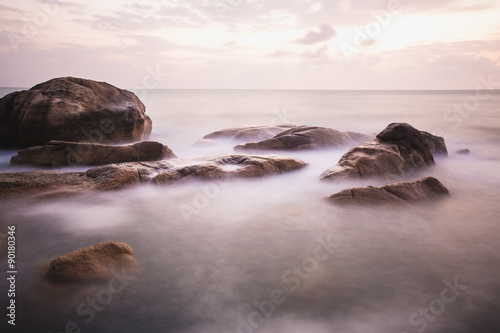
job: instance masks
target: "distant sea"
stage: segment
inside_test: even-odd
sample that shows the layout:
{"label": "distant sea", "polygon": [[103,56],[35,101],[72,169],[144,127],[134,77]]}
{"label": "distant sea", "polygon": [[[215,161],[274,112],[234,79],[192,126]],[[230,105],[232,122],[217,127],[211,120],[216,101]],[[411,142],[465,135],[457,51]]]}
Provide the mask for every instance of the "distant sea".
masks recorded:
{"label": "distant sea", "polygon": [[[151,139],[166,144],[182,159],[233,152],[233,141],[207,147],[192,146],[204,135],[223,128],[236,126],[288,124],[325,126],[340,130],[377,134],[391,122],[407,122],[419,129],[444,137],[449,151],[448,158],[437,157],[435,166],[407,176],[409,180],[430,176],[438,178],[450,191],[452,199],[409,209],[354,209],[329,206],[322,198],[349,187],[385,184],[380,180],[344,181],[325,183],[319,181],[320,173],[336,164],[347,148],[279,153],[300,158],[310,165],[299,172],[258,180],[237,181],[226,184],[196,183],[170,187],[145,186],[118,192],[94,193],[73,198],[62,198],[39,201],[12,201],[0,209],[0,233],[13,223],[18,227],[19,269],[19,320],[24,331],[63,332],[66,322],[75,322],[83,332],[173,332],[197,333],[216,332],[350,333],[415,332],[500,332],[500,153],[500,91],[408,91],[178,90],[150,90],[137,92],[154,124]],[[93,285],[74,290],[55,290],[39,283],[38,270],[41,264],[51,258],[82,247],[109,240],[124,241],[133,247],[143,271],[93,317],[76,312],[78,308],[88,310],[86,298],[96,296],[107,285]],[[32,169],[9,167],[9,159],[16,151],[1,150],[0,155],[0,172],[27,171]],[[328,259],[321,262],[311,260],[319,246]],[[455,154],[461,148],[470,149],[470,155]],[[18,89],[1,88],[0,96]],[[6,260],[1,259],[0,269],[6,272]],[[1,292],[7,290],[5,279],[0,284]]]}

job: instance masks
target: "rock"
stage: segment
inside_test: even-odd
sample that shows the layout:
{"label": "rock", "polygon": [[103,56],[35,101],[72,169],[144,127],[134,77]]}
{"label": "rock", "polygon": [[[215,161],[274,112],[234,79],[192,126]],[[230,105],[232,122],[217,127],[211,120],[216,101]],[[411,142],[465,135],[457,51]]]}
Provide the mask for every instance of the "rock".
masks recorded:
{"label": "rock", "polygon": [[344,178],[361,178],[375,176],[389,177],[402,176],[408,172],[415,169],[427,167],[434,164],[434,154],[440,154],[447,155],[447,150],[443,138],[434,136],[426,132],[421,132],[410,125],[405,123],[393,123],[377,135],[376,139],[372,140],[353,148],[343,155],[337,165],[325,171],[321,176],[321,180],[326,180]]}
{"label": "rock", "polygon": [[52,140],[59,140],[73,142],[85,142],[114,143],[139,141],[148,138],[152,128],[152,121],[145,113],[145,107],[136,95],[131,92],[119,89],[107,83],[71,77],[53,79],[35,86],[28,90],[14,92],[0,99],[0,147],[7,148],[27,147],[43,145]]}
{"label": "rock", "polygon": [[96,167],[83,172],[60,172],[48,171],[5,173],[0,173],[0,198],[10,198],[22,195],[32,195],[37,197],[58,196],[95,191],[117,190],[142,184],[170,184],[180,180],[184,181],[193,179],[210,180],[228,178],[240,178],[263,177],[269,175],[282,173],[305,167],[306,163],[298,159],[278,155],[260,156],[253,156],[232,154],[215,156],[190,161],[174,159],[168,161],[144,162],[133,162],[112,164]]}
{"label": "rock", "polygon": [[228,139],[240,142],[258,141],[267,139],[272,137],[277,134],[292,128],[296,127],[296,125],[282,124],[283,125],[269,126],[257,126],[243,127],[229,128],[214,132],[204,136],[202,140],[201,142],[208,142],[203,140],[209,140]]}
{"label": "rock", "polygon": [[416,181],[395,183],[381,187],[374,187],[372,186],[348,189],[337,193],[326,199],[330,202],[341,205],[353,204],[364,205],[380,205],[389,204],[405,205],[440,199],[444,197],[450,196],[449,191],[440,181],[433,177],[428,177]]}
{"label": "rock", "polygon": [[16,155],[11,158],[11,164],[18,164],[48,167],[56,167],[78,165],[101,165],[126,162],[153,161],[172,158],[176,157],[170,149],[160,143],[151,141],[144,141],[129,145],[121,146],[115,146],[99,144],[67,142],[61,141],[50,141],[47,145],[41,146],[31,147],[21,151]]}
{"label": "rock", "polygon": [[280,133],[272,138],[258,142],[253,142],[236,146],[234,150],[304,150],[320,148],[327,148],[348,145],[353,145],[357,143],[352,137],[356,137],[359,141],[363,134],[353,132],[349,132],[350,134],[329,128],[308,126],[299,126]]}
{"label": "rock", "polygon": [[105,242],[71,252],[53,259],[46,263],[42,268],[43,275],[50,283],[89,282],[99,280],[115,278],[114,269],[116,274],[121,275],[123,268],[129,273],[136,270],[137,266],[136,258],[132,249],[129,245],[119,242]]}
{"label": "rock", "polygon": [[465,148],[461,149],[460,149],[456,151],[457,154],[461,154],[465,155],[470,154],[470,150]]}
{"label": "rock", "polygon": [[273,174],[278,174],[302,168],[307,164],[299,159],[276,155],[260,156],[238,155],[221,155],[197,160],[196,164],[174,168],[165,171],[154,177],[153,183],[158,184],[169,184],[181,180],[190,180],[195,179],[206,180],[235,178],[249,178],[262,177]]}

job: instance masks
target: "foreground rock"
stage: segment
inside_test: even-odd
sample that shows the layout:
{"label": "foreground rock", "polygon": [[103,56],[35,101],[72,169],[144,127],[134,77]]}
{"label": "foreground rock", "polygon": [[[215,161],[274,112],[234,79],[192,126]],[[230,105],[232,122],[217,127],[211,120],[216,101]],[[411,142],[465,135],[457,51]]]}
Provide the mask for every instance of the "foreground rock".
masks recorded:
{"label": "foreground rock", "polygon": [[367,205],[378,205],[391,204],[404,205],[436,200],[450,196],[449,192],[445,186],[438,180],[432,177],[428,177],[416,181],[408,182],[401,182],[388,185],[381,187],[374,187],[370,186],[366,187],[355,188],[344,190],[329,197],[327,200],[332,203],[342,205],[352,204]]}
{"label": "foreground rock", "polygon": [[196,161],[195,164],[180,167],[176,167],[165,171],[154,177],[153,182],[156,184],[170,184],[182,180],[191,180],[193,179],[206,180],[236,178],[256,178],[274,174],[278,174],[299,169],[307,164],[299,159],[277,155],[259,156],[237,155],[221,155]]}
{"label": "foreground rock", "polygon": [[47,145],[41,146],[31,147],[21,151],[16,155],[11,158],[11,164],[21,165],[19,164],[47,167],[56,167],[76,165],[101,165],[126,162],[153,161],[174,158],[176,157],[170,149],[158,142],[146,141],[124,146],[114,146],[98,144],[66,142],[62,141],[50,141]]}
{"label": "foreground rock", "polygon": [[0,147],[7,148],[43,145],[52,140],[58,140],[74,142],[88,142],[111,143],[140,141],[148,138],[152,128],[152,121],[145,113],[145,107],[136,95],[131,92],[119,89],[107,83],[71,77],[53,79],[35,86],[28,90],[14,92],[0,99]]}
{"label": "foreground rock", "polygon": [[55,258],[46,263],[42,268],[43,275],[49,282],[56,283],[81,282],[88,282],[97,280],[110,279],[116,275],[121,276],[123,268],[129,274],[137,268],[137,262],[133,250],[129,245],[119,242],[106,242],[83,248]]}
{"label": "foreground rock", "polygon": [[372,138],[363,134],[354,132],[342,132],[330,128],[307,126],[299,126],[280,133],[272,138],[263,141],[247,143],[243,145],[239,145],[234,148],[237,150],[306,150],[320,148],[327,148],[341,146],[354,145],[358,142],[368,140]]}
{"label": "foreground rock", "polygon": [[267,139],[272,137],[282,132],[292,128],[296,128],[296,125],[283,124],[284,125],[268,126],[257,126],[243,127],[229,128],[214,132],[204,136],[201,142],[208,142],[205,140],[217,140],[221,139],[232,140],[240,142],[258,141]]}
{"label": "foreground rock", "polygon": [[302,168],[307,164],[298,159],[278,155],[254,156],[231,154],[233,155],[222,155],[194,160],[176,160],[149,162],[133,162],[105,165],[90,169],[85,172],[55,172],[51,171],[6,173],[0,173],[0,198],[8,198],[18,195],[32,194],[38,196],[60,196],[91,191],[98,191],[117,190],[142,184],[171,184],[176,182],[195,179],[206,180],[233,178],[252,178],[284,173]]}
{"label": "foreground rock", "polygon": [[389,125],[373,140],[353,148],[343,155],[337,165],[327,170],[321,175],[321,179],[326,180],[344,178],[361,178],[375,176],[389,177],[398,176],[402,176],[409,171],[430,166],[435,163],[433,154],[440,154],[447,155],[447,149],[443,138],[435,136],[429,133],[418,130],[406,123],[394,123]]}

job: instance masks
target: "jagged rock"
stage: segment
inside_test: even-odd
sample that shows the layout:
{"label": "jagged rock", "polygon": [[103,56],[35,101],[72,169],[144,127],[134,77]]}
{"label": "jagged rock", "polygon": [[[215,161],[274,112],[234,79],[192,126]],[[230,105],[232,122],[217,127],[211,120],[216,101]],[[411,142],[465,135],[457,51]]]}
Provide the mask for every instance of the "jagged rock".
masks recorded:
{"label": "jagged rock", "polygon": [[86,142],[109,143],[130,142],[143,140],[148,138],[152,128],[152,121],[145,113],[145,107],[136,95],[129,91],[119,89],[107,83],[71,77],[53,79],[35,86],[28,90],[13,92],[0,99],[0,147],[9,148],[43,145],[52,140],[58,140],[72,142]]}
{"label": "jagged rock", "polygon": [[47,145],[41,146],[31,147],[21,151],[16,155],[11,158],[11,164],[18,164],[48,167],[56,167],[76,165],[101,165],[126,162],[153,161],[174,158],[176,157],[168,147],[160,143],[151,141],[144,141],[129,145],[121,146],[116,146],[87,143],[79,143],[59,141],[50,141]]}
{"label": "jagged rock", "polygon": [[337,193],[327,198],[328,202],[341,205],[353,204],[366,205],[379,205],[390,204],[405,205],[427,201],[437,200],[450,195],[448,190],[440,181],[433,177],[428,177],[416,181],[395,183],[381,187],[374,187],[372,186],[347,189]]}
{"label": "jagged rock", "polygon": [[362,140],[370,137],[363,134],[354,132],[342,132],[330,128],[309,126],[298,126],[280,133],[269,139],[257,142],[252,142],[236,146],[234,150],[304,150],[320,148],[327,148],[341,146],[355,145],[358,140]]}
{"label": "jagged rock", "polygon": [[447,150],[443,138],[432,135],[426,132],[421,132],[410,125],[405,123],[393,123],[376,136],[378,138],[353,148],[343,155],[337,165],[327,170],[321,175],[321,179],[326,180],[344,178],[361,178],[373,176],[391,177],[398,176],[402,176],[406,173],[412,170],[433,165],[435,163],[433,154],[440,154],[447,155]]}
{"label": "jagged rock", "polygon": [[133,250],[129,245],[119,242],[106,242],[83,248],[66,254],[53,259],[46,263],[42,268],[42,273],[45,279],[52,283],[87,282],[106,279],[110,279],[118,275],[122,275],[122,269],[128,269],[129,274],[137,269],[138,265]]}

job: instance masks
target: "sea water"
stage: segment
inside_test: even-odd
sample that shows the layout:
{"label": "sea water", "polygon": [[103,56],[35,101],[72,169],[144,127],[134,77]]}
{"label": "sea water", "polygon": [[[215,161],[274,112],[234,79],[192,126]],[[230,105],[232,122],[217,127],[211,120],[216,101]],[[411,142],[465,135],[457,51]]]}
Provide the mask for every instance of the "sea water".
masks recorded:
{"label": "sea water", "polygon": [[[0,211],[0,232],[6,235],[9,224],[17,227],[17,328],[19,332],[213,332],[337,332],[341,333],[416,332],[498,332],[500,328],[500,165],[500,92],[484,90],[477,96],[475,91],[258,91],[236,90],[151,90],[138,92],[153,122],[152,139],[167,145],[181,158],[194,158],[223,153],[233,153],[234,142],[222,142],[214,146],[199,147],[192,144],[210,132],[233,126],[290,124],[323,126],[341,130],[376,134],[393,122],[407,122],[415,127],[444,137],[450,154],[447,158],[437,156],[436,165],[399,180],[412,180],[427,176],[437,177],[450,191],[451,199],[410,208],[355,208],[331,206],[322,198],[349,187],[386,184],[380,180],[319,181],[320,173],[336,164],[349,147],[313,151],[279,152],[304,160],[309,166],[299,171],[263,179],[241,180],[221,183],[203,182],[170,186],[142,186],[117,192],[90,193],[74,197],[3,202]],[[74,250],[104,241],[124,241],[133,248],[141,268],[140,272],[121,278],[125,281],[119,292],[110,292],[108,282],[84,286],[52,287],[40,281],[40,266],[47,260]],[[10,167],[9,159],[16,151],[4,150],[0,152],[0,172],[38,169]],[[7,272],[5,238],[2,242],[0,270]],[[7,284],[4,278],[0,283],[0,293],[7,293]],[[470,155],[455,154],[459,148],[469,148]],[[14,89],[2,89],[2,96]]]}

